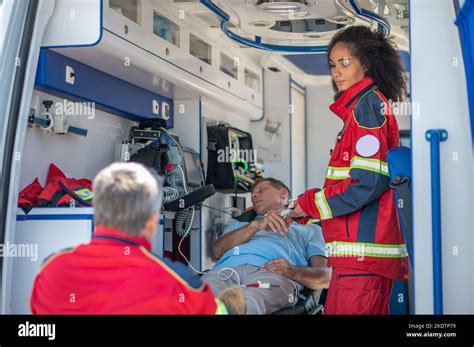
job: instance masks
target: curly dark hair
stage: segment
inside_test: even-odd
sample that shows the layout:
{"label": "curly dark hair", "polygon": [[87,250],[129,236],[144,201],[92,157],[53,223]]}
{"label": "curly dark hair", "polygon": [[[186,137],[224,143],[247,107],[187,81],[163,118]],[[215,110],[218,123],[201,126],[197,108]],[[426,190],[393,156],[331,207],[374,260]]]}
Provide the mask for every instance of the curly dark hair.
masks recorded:
{"label": "curly dark hair", "polygon": [[[407,93],[407,85],[401,60],[395,45],[391,40],[385,37],[383,33],[372,31],[369,27],[363,26],[351,26],[336,33],[329,44],[327,53],[329,58],[330,53],[333,47],[338,43],[344,44],[351,52],[354,56],[358,58],[362,65],[366,70],[366,76],[372,78],[382,92],[389,100],[396,101],[402,100]],[[337,88],[333,80],[333,87],[337,92]]]}

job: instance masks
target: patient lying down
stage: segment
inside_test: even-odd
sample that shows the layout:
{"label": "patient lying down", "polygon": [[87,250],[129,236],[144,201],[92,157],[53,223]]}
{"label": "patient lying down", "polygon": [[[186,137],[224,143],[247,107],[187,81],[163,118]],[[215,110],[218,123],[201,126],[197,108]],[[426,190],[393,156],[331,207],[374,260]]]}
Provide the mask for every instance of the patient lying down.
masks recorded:
{"label": "patient lying down", "polygon": [[203,282],[208,282],[216,296],[229,286],[238,285],[243,286],[246,296],[246,314],[269,314],[295,304],[298,298],[298,291],[304,287],[312,289],[326,288],[330,280],[330,270],[327,266],[327,258],[324,241],[320,227],[314,224],[303,225],[283,218],[279,215],[288,202],[290,191],[282,182],[271,178],[257,180],[252,190],[252,200],[256,218],[249,222],[236,221],[225,228],[223,235],[213,244],[212,250],[217,262],[212,270],[208,271],[202,278]]}

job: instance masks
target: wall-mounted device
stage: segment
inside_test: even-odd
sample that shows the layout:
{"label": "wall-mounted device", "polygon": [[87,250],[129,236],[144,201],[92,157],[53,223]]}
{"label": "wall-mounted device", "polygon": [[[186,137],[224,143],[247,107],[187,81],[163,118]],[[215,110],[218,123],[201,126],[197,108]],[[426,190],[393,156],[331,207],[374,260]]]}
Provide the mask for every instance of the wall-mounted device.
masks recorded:
{"label": "wall-mounted device", "polygon": [[41,113],[41,116],[36,116],[36,108],[31,108],[30,114],[28,118],[28,122],[29,126],[35,125],[40,127],[46,134],[50,134],[65,135],[69,133],[81,136],[87,136],[88,130],[72,126],[71,125],[72,115],[61,112],[54,114],[51,113],[50,110],[54,103],[53,101],[49,100],[44,100],[43,105],[46,111]]}
{"label": "wall-mounted device", "polygon": [[239,193],[248,192],[255,179],[262,176],[259,170],[256,169],[256,153],[253,148],[252,138],[251,134],[236,128],[230,127],[226,125],[219,124],[207,127],[208,143],[208,165],[206,183],[212,183],[220,192],[227,193]]}

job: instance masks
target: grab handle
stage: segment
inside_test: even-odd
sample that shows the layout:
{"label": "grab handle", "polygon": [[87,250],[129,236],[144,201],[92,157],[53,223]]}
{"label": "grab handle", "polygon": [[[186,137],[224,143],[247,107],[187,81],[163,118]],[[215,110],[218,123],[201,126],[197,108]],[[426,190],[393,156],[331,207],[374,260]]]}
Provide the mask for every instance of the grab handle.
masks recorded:
{"label": "grab handle", "polygon": [[441,233],[441,210],[440,179],[440,142],[446,141],[448,137],[447,131],[443,129],[434,129],[426,131],[426,138],[429,143],[430,141],[431,153],[431,177],[432,221],[432,246],[433,268],[433,283],[434,305],[434,314],[443,314],[443,299],[442,276],[442,256]]}

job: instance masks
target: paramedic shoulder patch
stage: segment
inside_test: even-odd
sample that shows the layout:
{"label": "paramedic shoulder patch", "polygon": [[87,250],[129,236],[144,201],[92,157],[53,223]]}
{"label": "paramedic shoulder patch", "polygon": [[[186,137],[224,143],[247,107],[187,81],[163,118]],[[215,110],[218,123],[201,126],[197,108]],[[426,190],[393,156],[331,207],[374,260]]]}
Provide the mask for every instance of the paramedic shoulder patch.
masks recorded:
{"label": "paramedic shoulder patch", "polygon": [[368,134],[370,135],[366,135],[359,138],[356,144],[356,152],[362,157],[371,157],[377,153],[380,149],[380,142],[379,140],[376,136]]}
{"label": "paramedic shoulder patch", "polygon": [[355,107],[354,112],[354,117],[356,121],[358,126],[370,129],[382,127],[386,120],[385,113],[385,105],[383,101],[375,91],[371,91],[363,97],[360,100]]}

